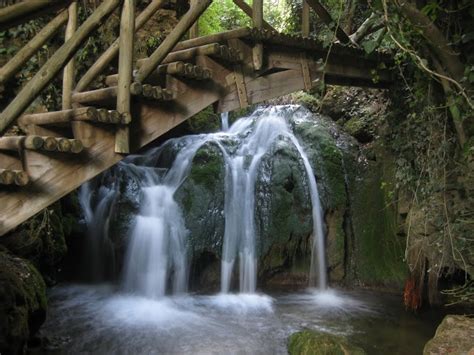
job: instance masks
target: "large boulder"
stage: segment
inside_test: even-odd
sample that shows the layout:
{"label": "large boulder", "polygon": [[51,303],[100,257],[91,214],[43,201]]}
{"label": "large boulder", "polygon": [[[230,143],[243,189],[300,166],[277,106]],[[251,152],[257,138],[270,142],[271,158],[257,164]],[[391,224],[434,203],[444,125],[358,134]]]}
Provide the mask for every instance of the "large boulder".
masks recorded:
{"label": "large boulder", "polygon": [[290,355],[363,355],[367,353],[363,349],[348,342],[342,337],[330,334],[308,330],[304,330],[293,334],[289,337],[288,346],[288,351]]}
{"label": "large boulder", "polygon": [[44,321],[46,316],[46,308],[47,304],[46,293],[46,286],[40,274],[32,264],[28,261],[20,258],[11,254],[4,248],[0,246],[0,353],[11,354],[23,353],[28,340],[36,333]]}
{"label": "large boulder", "polygon": [[435,335],[425,346],[423,352],[424,355],[452,354],[455,355],[470,355],[474,354],[474,319],[469,317],[458,315],[448,315],[443,320],[437,329]]}

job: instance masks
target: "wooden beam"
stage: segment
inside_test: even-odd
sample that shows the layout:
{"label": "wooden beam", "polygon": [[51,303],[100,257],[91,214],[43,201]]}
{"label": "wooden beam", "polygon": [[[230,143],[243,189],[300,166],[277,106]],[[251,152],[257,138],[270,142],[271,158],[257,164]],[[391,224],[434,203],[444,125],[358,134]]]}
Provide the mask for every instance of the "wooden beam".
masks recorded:
{"label": "wooden beam", "polygon": [[[117,111],[127,117],[131,118],[131,97],[130,86],[132,82],[133,61],[135,24],[135,0],[125,0],[123,6],[121,20],[119,44],[120,51],[119,56],[118,80],[117,89]],[[117,127],[115,139],[115,152],[125,154],[130,153],[129,140],[129,128],[126,125]]]}
{"label": "wooden beam", "polygon": [[[117,55],[119,52],[119,38],[113,42],[113,43],[97,60],[86,72],[76,85],[75,92],[80,92],[85,90],[95,79],[110,63]],[[166,0],[152,0],[150,4],[136,17],[135,26],[136,31],[142,28],[155,13],[161,8],[165,1]]]}
{"label": "wooden beam", "polygon": [[54,78],[75,53],[91,32],[97,28],[102,23],[104,18],[110,14],[117,6],[121,0],[105,0],[80,27],[69,41],[62,45],[57,51],[43,66],[4,110],[0,115],[0,133],[4,131],[33,101],[40,93]]}
{"label": "wooden beam", "polygon": [[[189,38],[191,39],[199,37],[199,18],[191,27],[189,31]],[[197,5],[198,0],[190,0],[190,4],[191,8]]]}
{"label": "wooden beam", "polygon": [[[251,18],[253,18],[253,11],[252,7],[247,4],[244,0],[233,0],[234,4],[240,8],[245,14]],[[277,32],[277,30],[264,20],[263,21],[263,28],[268,30]]]}
{"label": "wooden beam", "polygon": [[21,24],[35,17],[38,17],[44,14],[53,12],[65,8],[69,5],[70,0],[26,0],[10,6],[8,6],[0,9],[0,30],[3,30],[13,26]]}
{"label": "wooden beam", "polygon": [[96,108],[92,107],[81,107],[77,108],[59,111],[41,113],[22,115],[18,120],[19,126],[25,126],[33,124],[38,125],[61,125],[65,123],[69,123],[74,120],[79,121],[96,121],[98,113]]}
{"label": "wooden beam", "polygon": [[135,80],[140,83],[144,82],[152,72],[163,60],[176,45],[180,38],[188,31],[191,26],[207,8],[213,0],[200,0],[195,7],[191,8],[181,19],[168,36],[164,40],[151,56],[150,56],[145,64],[140,68],[135,77]]}
{"label": "wooden beam", "polygon": [[[62,104],[62,110],[72,109],[71,103],[71,99],[74,82],[75,67],[74,62],[74,55],[64,69],[63,74],[63,81]],[[77,29],[78,11],[78,6],[77,1],[73,1],[68,9],[68,13],[69,17],[68,22],[66,29],[65,36],[65,40],[66,42],[71,39]]]}
{"label": "wooden beam", "polygon": [[307,0],[303,0],[302,11],[302,36],[304,37],[308,37],[310,33],[310,9]]}
{"label": "wooden beam", "polygon": [[334,21],[329,13],[321,3],[317,0],[306,0],[309,5],[315,11],[318,16],[326,25],[330,27],[334,25],[336,26],[336,36],[339,41],[344,44],[348,44],[352,42],[343,29]]}
{"label": "wooden beam", "polygon": [[[72,94],[72,102],[80,104],[95,103],[99,103],[105,101],[113,100],[116,102],[117,95],[118,89],[116,85],[111,87],[105,88],[88,91],[77,93]],[[130,91],[132,95],[140,95],[142,92],[142,85],[137,83],[132,83],[130,86]]]}
{"label": "wooden beam", "polygon": [[47,24],[39,33],[17,52],[13,58],[0,68],[0,84],[4,83],[16,74],[35,53],[51,38],[68,19],[68,11],[63,11]]}
{"label": "wooden beam", "polygon": [[28,184],[29,180],[27,173],[21,170],[1,169],[0,170],[0,184],[5,185],[11,185],[24,186]]}
{"label": "wooden beam", "polygon": [[251,29],[247,27],[242,27],[244,28],[240,28],[219,33],[206,36],[202,36],[198,38],[194,39],[187,40],[179,42],[173,49],[172,53],[175,51],[179,51],[209,44],[214,43],[224,42],[230,39],[237,38],[246,37],[251,34]]}
{"label": "wooden beam", "polygon": [[[252,6],[253,10],[253,14],[252,18],[253,22],[253,27],[259,30],[263,29],[263,0],[253,0]],[[254,69],[258,71],[262,68],[263,64],[263,43],[259,42],[256,42],[253,48],[253,61]]]}
{"label": "wooden beam", "polygon": [[34,135],[28,136],[8,136],[0,137],[0,150],[13,151],[17,151],[23,148],[28,149],[36,150],[41,149],[44,143],[44,139],[42,137]]}

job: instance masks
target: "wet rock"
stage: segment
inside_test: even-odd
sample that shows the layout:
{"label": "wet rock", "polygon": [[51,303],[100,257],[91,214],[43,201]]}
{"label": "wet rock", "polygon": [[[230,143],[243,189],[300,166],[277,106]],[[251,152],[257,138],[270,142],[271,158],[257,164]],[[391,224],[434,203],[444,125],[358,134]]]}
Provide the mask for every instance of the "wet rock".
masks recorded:
{"label": "wet rock", "polygon": [[188,246],[188,250],[193,257],[197,257],[204,251],[211,251],[219,256],[221,255],[224,230],[224,196],[225,166],[222,154],[216,146],[212,144],[207,144],[202,147],[196,152],[190,172],[184,181],[175,193],[175,199],[182,209],[186,226],[189,231]]}
{"label": "wet rock", "polygon": [[328,354],[335,355],[362,355],[367,353],[361,348],[349,343],[342,337],[337,336],[325,333],[307,330],[304,330],[291,335],[288,342],[288,351],[290,355],[324,355]]}
{"label": "wet rock", "polygon": [[41,276],[34,266],[28,261],[13,255],[4,248],[0,246],[0,353],[9,353],[14,354],[23,352],[29,339],[36,333],[44,321],[46,316],[46,308],[47,304],[46,295],[46,286]]}
{"label": "wet rock", "polygon": [[434,337],[425,345],[423,355],[454,354],[459,355],[463,354],[468,355],[474,354],[474,319],[465,316],[455,315],[448,315],[443,320],[437,329]]}

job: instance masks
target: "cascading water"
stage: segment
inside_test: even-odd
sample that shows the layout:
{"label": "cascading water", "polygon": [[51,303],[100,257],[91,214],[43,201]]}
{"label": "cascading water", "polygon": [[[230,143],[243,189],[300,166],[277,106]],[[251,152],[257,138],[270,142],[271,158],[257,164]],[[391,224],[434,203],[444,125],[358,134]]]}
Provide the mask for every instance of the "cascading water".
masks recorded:
{"label": "cascading water", "polygon": [[[256,291],[257,273],[255,205],[255,189],[262,158],[271,152],[276,143],[283,141],[295,147],[302,160],[308,179],[312,206],[313,230],[313,242],[310,281],[310,286],[317,286],[323,290],[326,286],[326,270],[324,252],[323,222],[317,185],[308,157],[292,131],[288,121],[291,114],[279,107],[258,110],[252,115],[239,120],[226,130],[226,123],[229,117],[222,116],[222,124],[224,132],[183,137],[171,140],[162,147],[149,152],[144,156],[128,157],[120,166],[136,177],[141,190],[140,209],[131,228],[130,240],[127,252],[124,271],[124,288],[128,291],[154,298],[165,295],[168,282],[172,278],[173,293],[185,292],[187,287],[187,270],[186,239],[188,234],[182,213],[174,198],[174,194],[186,177],[191,167],[195,155],[199,148],[208,143],[213,144],[219,148],[225,161],[226,176],[225,187],[225,223],[221,267],[221,293],[229,293],[236,259],[239,264],[240,293],[252,293]],[[153,167],[163,150],[171,145],[179,151],[167,172]]]}
{"label": "cascading water", "polygon": [[221,114],[221,130],[225,132],[229,130],[229,114],[228,112],[224,112],[222,113]]}
{"label": "cascading water", "polygon": [[[84,253],[87,261],[83,266],[85,273],[85,277],[88,281],[95,282],[100,282],[108,280],[113,277],[115,270],[115,259],[114,246],[112,242],[109,238],[109,224],[114,205],[117,195],[114,187],[109,188],[105,186],[100,186],[95,196],[90,183],[86,183],[81,188],[79,194],[79,202],[84,213],[84,218],[87,228],[87,240]],[[94,208],[92,207],[94,199],[98,201]]]}

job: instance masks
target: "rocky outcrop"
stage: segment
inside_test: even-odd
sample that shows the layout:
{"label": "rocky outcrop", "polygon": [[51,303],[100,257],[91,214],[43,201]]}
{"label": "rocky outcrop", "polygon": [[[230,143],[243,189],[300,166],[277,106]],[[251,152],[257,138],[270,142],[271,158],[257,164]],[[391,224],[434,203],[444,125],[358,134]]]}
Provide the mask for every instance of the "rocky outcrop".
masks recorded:
{"label": "rocky outcrop", "polygon": [[34,335],[45,320],[47,303],[46,298],[46,286],[41,276],[34,266],[28,261],[15,256],[2,247],[0,247],[0,353],[11,354],[23,353],[28,340]]}
{"label": "rocky outcrop", "polygon": [[343,337],[337,336],[331,334],[307,330],[305,330],[293,334],[289,337],[288,346],[288,351],[290,355],[323,355],[327,354],[336,355],[363,355],[367,353],[361,348],[349,343]]}
{"label": "rocky outcrop", "polygon": [[455,315],[448,315],[443,320],[437,329],[435,335],[425,346],[423,352],[424,355],[452,354],[455,355],[470,355],[474,354],[474,319],[465,316]]}

